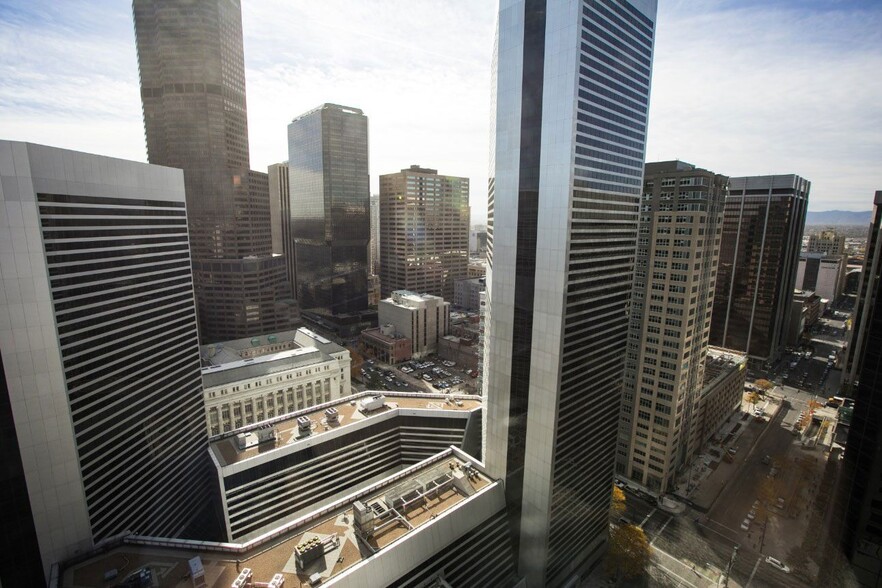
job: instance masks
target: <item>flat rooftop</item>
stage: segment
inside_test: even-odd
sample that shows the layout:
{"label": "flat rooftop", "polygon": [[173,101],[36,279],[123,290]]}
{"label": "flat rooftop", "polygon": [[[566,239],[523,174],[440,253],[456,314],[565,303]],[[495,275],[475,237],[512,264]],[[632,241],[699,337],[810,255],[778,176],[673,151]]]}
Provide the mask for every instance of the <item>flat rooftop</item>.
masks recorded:
{"label": "flat rooftop", "polygon": [[204,365],[214,366],[237,362],[250,357],[255,357],[281,351],[309,347],[315,348],[327,354],[332,354],[344,351],[343,347],[305,327],[266,335],[240,339],[200,346],[200,354]]}
{"label": "flat rooftop", "polygon": [[210,388],[240,381],[247,379],[251,379],[331,360],[333,358],[314,347],[303,347],[235,361],[201,368],[204,387]]}
{"label": "flat rooftop", "polygon": [[705,363],[704,379],[703,386],[707,387],[714,383],[719,378],[727,374],[745,364],[747,360],[747,356],[740,352],[728,349],[716,347],[709,347]]}
{"label": "flat rooftop", "polygon": [[[216,543],[151,538],[127,537],[117,546],[64,570],[60,585],[67,588],[100,587],[108,585],[103,578],[107,570],[116,569],[119,575],[114,581],[118,583],[128,574],[145,565],[151,567],[157,586],[191,586],[187,561],[198,555],[203,563],[207,588],[228,588],[244,568],[252,569],[254,582],[267,582],[276,574],[282,573],[288,586],[308,586],[309,576],[318,572],[324,583],[408,535],[494,482],[471,465],[468,455],[451,449],[398,474],[344,498],[316,513],[312,513],[246,544]],[[371,536],[366,536],[356,527],[354,507],[356,499],[369,508],[384,522]],[[323,543],[322,553],[302,566],[295,556],[295,548],[310,541]],[[394,510],[387,509],[390,502],[396,505]]]}
{"label": "flat rooftop", "polygon": [[[399,409],[418,409],[468,412],[481,406],[481,399],[477,396],[414,393],[398,393],[366,392],[312,407],[225,433],[210,440],[210,448],[221,467],[231,465],[284,447],[306,438],[315,439],[328,432],[342,428],[365,419]],[[267,442],[242,450],[237,447],[236,434],[257,430],[270,423],[276,429],[276,440]],[[385,396],[385,406],[365,414],[359,410],[358,402],[381,394]],[[306,415],[311,421],[312,428],[310,435],[303,437],[299,436],[299,427],[297,418]],[[325,410],[332,407],[338,411],[338,423],[328,423],[324,415]]]}

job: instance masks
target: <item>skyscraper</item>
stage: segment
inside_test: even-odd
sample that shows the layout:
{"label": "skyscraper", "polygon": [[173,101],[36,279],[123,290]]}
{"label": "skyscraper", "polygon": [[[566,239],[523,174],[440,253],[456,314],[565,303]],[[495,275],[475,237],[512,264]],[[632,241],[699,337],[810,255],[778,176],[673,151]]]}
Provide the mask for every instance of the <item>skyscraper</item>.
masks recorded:
{"label": "skyscraper", "polygon": [[368,120],[361,110],[333,104],[325,104],[295,118],[288,126],[292,232],[295,250],[297,296],[301,309],[326,317],[352,313],[367,309],[368,244],[370,237],[370,195],[368,161]]}
{"label": "skyscraper", "polygon": [[728,185],[728,178],[680,161],[647,163],[641,207],[637,255],[624,380],[624,391],[617,452],[617,471],[658,493],[664,493],[673,485],[676,471],[695,454],[702,442],[699,408],[700,395],[704,385],[704,366],[707,353],[714,285],[719,252],[723,205]]}
{"label": "skyscraper", "polygon": [[408,290],[442,297],[449,302],[454,298],[454,281],[467,278],[469,225],[469,178],[440,175],[434,170],[414,165],[397,173],[380,176],[381,296],[388,297],[394,290]]}
{"label": "skyscraper", "polygon": [[289,329],[294,319],[283,258],[272,254],[269,199],[266,174],[250,171],[248,141],[241,9],[239,0],[209,0],[188,4],[169,0],[133,0],[133,8],[148,159],[151,163],[183,169],[190,217],[189,231],[201,337],[206,343]]}
{"label": "skyscraper", "polygon": [[0,426],[4,437],[0,497],[0,526],[11,543],[0,554],[0,581],[5,586],[39,586],[38,575],[60,560],[90,548],[96,542],[124,531],[176,537],[208,501],[208,462],[195,308],[189,253],[183,174],[177,170],[24,143],[0,141],[0,196],[7,212],[0,221],[0,267],[5,295],[0,306],[0,369],[4,384],[0,393]]}
{"label": "skyscraper", "polygon": [[295,292],[294,262],[294,244],[291,234],[289,172],[288,163],[284,162],[268,166],[268,173],[272,234],[273,252],[284,255],[286,262],[286,272],[291,291]]}
{"label": "skyscraper", "polygon": [[722,237],[710,337],[711,345],[742,351],[748,354],[752,362],[762,364],[770,362],[780,354],[784,345],[795,283],[811,182],[795,175],[775,175],[731,178],[729,195],[725,203]]}
{"label": "skyscraper", "polygon": [[504,479],[520,570],[530,586],[558,586],[596,564],[606,542],[618,420],[642,182],[656,7],[654,0],[611,1],[505,0],[500,5],[493,74],[493,127],[488,205],[488,257],[485,390],[488,399],[484,456],[490,471]]}
{"label": "skyscraper", "polygon": [[855,336],[853,340],[852,362],[857,375],[852,378],[854,406],[839,484],[839,506],[844,509],[841,533],[843,551],[850,561],[861,586],[882,587],[882,496],[882,457],[879,448],[882,443],[882,395],[878,394],[882,386],[882,300],[878,288],[882,274],[882,262],[880,230],[882,226],[882,191],[876,191],[862,282],[861,299],[855,323]]}

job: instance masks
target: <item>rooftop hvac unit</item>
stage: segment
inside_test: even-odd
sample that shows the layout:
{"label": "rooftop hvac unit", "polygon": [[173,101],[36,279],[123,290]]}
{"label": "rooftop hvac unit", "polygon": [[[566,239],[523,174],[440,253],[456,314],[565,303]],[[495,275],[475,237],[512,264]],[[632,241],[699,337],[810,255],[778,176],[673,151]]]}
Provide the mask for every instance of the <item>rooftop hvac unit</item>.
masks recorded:
{"label": "rooftop hvac unit", "polygon": [[364,537],[370,537],[373,533],[376,523],[376,515],[371,507],[360,501],[355,501],[353,505],[354,515],[354,523],[356,528]]}
{"label": "rooftop hvac unit", "polygon": [[361,400],[359,404],[359,408],[361,412],[370,412],[385,407],[385,395],[376,395],[367,399]]}
{"label": "rooftop hvac unit", "polygon": [[260,427],[257,431],[257,435],[258,443],[262,443],[270,441],[275,441],[277,437],[275,428],[272,425],[266,424]]}
{"label": "rooftop hvac unit", "polygon": [[339,414],[336,408],[332,407],[326,409],[324,413],[326,418],[327,423],[331,424],[335,424],[339,422]]}
{"label": "rooftop hvac unit", "polygon": [[231,588],[244,588],[252,582],[253,575],[251,568],[244,568],[233,582],[231,585]]}
{"label": "rooftop hvac unit", "polygon": [[298,430],[301,435],[306,435],[310,433],[312,424],[310,419],[306,416],[301,416],[297,418]]}
{"label": "rooftop hvac unit", "polygon": [[248,446],[249,434],[245,433],[241,433],[236,435],[236,443],[239,450],[245,450]]}
{"label": "rooftop hvac unit", "polygon": [[310,563],[323,556],[325,548],[321,539],[316,537],[299,544],[295,547],[295,558],[297,563],[301,570]]}
{"label": "rooftop hvac unit", "polygon": [[284,577],[281,573],[276,573],[273,577],[268,584],[266,588],[283,588],[285,581]]}

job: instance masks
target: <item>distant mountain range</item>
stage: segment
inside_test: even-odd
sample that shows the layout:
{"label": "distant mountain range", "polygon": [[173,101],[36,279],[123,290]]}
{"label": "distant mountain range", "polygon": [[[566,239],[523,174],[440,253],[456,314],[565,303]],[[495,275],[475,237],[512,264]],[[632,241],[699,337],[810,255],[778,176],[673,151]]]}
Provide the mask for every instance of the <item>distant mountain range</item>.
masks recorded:
{"label": "distant mountain range", "polygon": [[827,225],[831,226],[842,225],[861,225],[868,224],[872,215],[872,211],[851,211],[832,210],[828,211],[808,211],[806,218],[806,225]]}

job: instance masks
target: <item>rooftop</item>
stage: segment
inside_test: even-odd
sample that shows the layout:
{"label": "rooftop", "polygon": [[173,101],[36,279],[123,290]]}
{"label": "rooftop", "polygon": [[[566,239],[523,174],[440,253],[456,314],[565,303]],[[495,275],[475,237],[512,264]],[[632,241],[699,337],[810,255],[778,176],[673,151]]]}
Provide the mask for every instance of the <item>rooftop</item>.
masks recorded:
{"label": "rooftop", "polygon": [[717,382],[720,378],[724,377],[736,369],[744,369],[747,361],[747,356],[739,351],[716,347],[709,347],[705,362],[704,383],[704,388],[708,388]]}
{"label": "rooftop", "polygon": [[202,368],[203,387],[209,388],[289,370],[331,360],[330,356],[313,347],[303,347],[240,360]]}
{"label": "rooftop", "polygon": [[[241,428],[212,438],[210,442],[210,449],[221,467],[239,463],[262,454],[283,448],[303,439],[313,440],[322,435],[375,416],[402,409],[441,410],[455,412],[468,412],[481,406],[480,396],[413,393],[389,393],[369,391],[312,407]],[[276,439],[262,443],[240,450],[237,444],[237,435],[263,429],[268,425],[275,427]],[[382,407],[364,413],[359,406],[360,401],[368,400],[382,394],[385,399]],[[301,436],[298,420],[301,416],[310,419],[310,434]],[[337,412],[337,423],[332,423],[326,418],[325,411],[333,407]]]}
{"label": "rooftop", "polygon": [[330,355],[344,351],[343,347],[306,328],[301,328],[255,337],[238,339],[224,342],[200,346],[200,354],[204,365],[219,365],[239,361],[244,359],[291,349],[310,347],[318,349]]}
{"label": "rooftop", "polygon": [[[187,561],[196,555],[200,556],[205,572],[205,581],[208,588],[228,588],[244,568],[252,570],[255,582],[268,582],[275,574],[281,574],[291,586],[309,586],[309,576],[318,572],[324,583],[393,544],[494,484],[483,472],[475,468],[470,457],[459,450],[449,449],[401,472],[340,499],[320,511],[315,511],[247,543],[218,543],[128,536],[120,539],[97,555],[64,570],[60,585],[64,587],[105,586],[104,573],[112,569],[119,570],[119,579],[148,564],[161,586],[176,586],[187,577],[189,570]],[[363,521],[365,511],[372,520],[372,525],[356,524],[356,507]]]}

